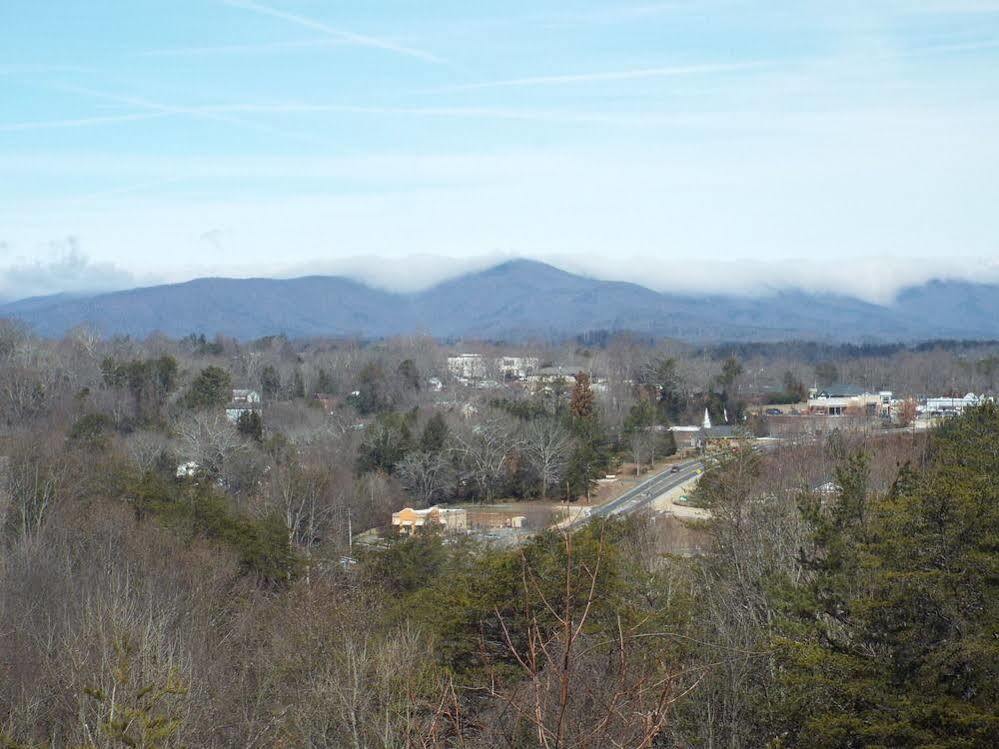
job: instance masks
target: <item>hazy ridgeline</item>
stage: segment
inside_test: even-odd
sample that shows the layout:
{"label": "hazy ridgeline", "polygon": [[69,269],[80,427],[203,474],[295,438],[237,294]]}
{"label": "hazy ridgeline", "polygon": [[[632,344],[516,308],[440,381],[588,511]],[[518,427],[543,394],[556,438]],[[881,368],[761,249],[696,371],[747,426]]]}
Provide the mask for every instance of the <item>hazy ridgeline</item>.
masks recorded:
{"label": "hazy ridgeline", "polygon": [[[961,336],[980,340],[999,338],[999,288],[995,284],[937,280],[898,289],[896,296],[878,303],[849,295],[850,283],[840,284],[836,293],[817,293],[792,286],[781,290],[749,281],[745,271],[732,274],[747,285],[729,293],[655,291],[644,286],[574,274],[537,261],[519,259],[453,277],[417,291],[398,293],[341,276],[310,276],[286,279],[197,278],[183,283],[129,289],[96,295],[35,297],[0,305],[0,316],[20,319],[44,336],[59,337],[79,325],[87,323],[108,334],[144,337],[156,331],[179,338],[191,332],[224,334],[248,340],[280,331],[294,338],[350,335],[368,339],[422,333],[444,339],[486,339],[524,342],[532,339],[564,341],[583,331],[633,331],[646,337],[702,342],[812,340],[837,342],[921,340]],[[654,263],[642,263],[643,272],[655,276]],[[814,276],[826,276],[825,264]],[[689,265],[706,271],[701,262]],[[877,277],[885,282],[883,267]]]}
{"label": "hazy ridgeline", "polygon": [[[348,533],[384,525],[395,508],[437,502],[580,497],[597,477],[625,461],[641,463],[670,450],[649,426],[700,421],[704,409],[737,417],[748,404],[796,394],[814,382],[847,381],[904,395],[994,391],[999,365],[992,345],[944,344],[912,348],[817,347],[801,344],[704,349],[610,337],[562,346],[445,346],[425,337],[364,344],[346,341],[103,340],[81,329],[59,341],[41,340],[9,325],[0,332],[0,420],[3,424],[0,571],[0,741],[12,747],[353,747],[994,746],[999,740],[997,697],[999,412],[987,405],[925,436],[835,437],[812,445],[727,457],[706,474],[696,497],[714,516],[699,532],[703,554],[678,559],[646,517],[590,526],[574,535],[542,534],[521,549],[497,549],[429,534],[348,553]],[[465,388],[447,374],[446,355],[465,350],[530,356],[594,376],[594,386],[489,389]],[[229,423],[222,413],[234,387],[253,388],[263,395],[262,419]],[[191,479],[176,479],[177,464],[194,460],[199,467]],[[840,490],[813,495],[809,490],[831,480]],[[314,395],[329,396],[330,414]]]}

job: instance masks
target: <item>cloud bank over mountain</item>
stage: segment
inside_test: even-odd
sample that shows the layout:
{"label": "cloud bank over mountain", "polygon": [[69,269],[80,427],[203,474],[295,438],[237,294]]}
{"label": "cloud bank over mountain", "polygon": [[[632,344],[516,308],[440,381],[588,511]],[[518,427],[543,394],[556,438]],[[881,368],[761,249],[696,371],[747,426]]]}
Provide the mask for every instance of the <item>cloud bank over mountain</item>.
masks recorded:
{"label": "cloud bank over mountain", "polygon": [[453,278],[417,292],[399,293],[377,288],[346,277],[314,275],[290,279],[241,279],[209,278],[79,298],[46,297],[0,306],[0,316],[21,319],[42,335],[59,336],[77,325],[90,325],[106,335],[122,334],[142,337],[157,331],[173,336],[222,334],[247,339],[282,333],[292,337],[343,336],[372,338],[426,333],[440,338],[469,338],[498,340],[563,339],[591,331],[631,332],[644,336],[702,341],[739,340],[909,341],[936,338],[999,339],[999,286],[955,281],[937,281],[904,289],[892,304],[880,305],[840,293],[775,292],[762,296],[660,293],[642,285],[589,278],[538,262],[515,260]]}
{"label": "cloud bank over mountain", "polygon": [[109,262],[92,262],[80,249],[78,240],[74,237],[51,242],[42,257],[28,258],[21,256],[11,257],[11,244],[0,241],[0,300],[13,300],[55,294],[87,294],[124,289],[136,286],[139,282],[135,275]]}
{"label": "cloud bank over mountain", "polygon": [[[731,260],[652,258],[611,251],[601,254],[538,253],[531,255],[497,252],[475,256],[453,257],[429,254],[407,255],[356,255],[293,263],[193,265],[139,275],[109,262],[94,262],[83,251],[77,238],[52,242],[44,259],[11,258],[11,247],[0,242],[0,300],[7,301],[59,293],[88,294],[210,277],[255,278],[291,278],[309,275],[342,276],[388,292],[417,293],[442,282],[492,267],[504,261],[522,259],[535,260],[590,278],[640,284],[658,292],[691,295],[724,295],[758,297],[796,290],[814,294],[842,294],[876,304],[891,304],[901,290],[935,280],[999,284],[999,261],[986,258],[916,258],[882,257],[829,259],[817,258],[771,260],[735,259]],[[225,235],[213,234],[204,241],[222,244]]]}

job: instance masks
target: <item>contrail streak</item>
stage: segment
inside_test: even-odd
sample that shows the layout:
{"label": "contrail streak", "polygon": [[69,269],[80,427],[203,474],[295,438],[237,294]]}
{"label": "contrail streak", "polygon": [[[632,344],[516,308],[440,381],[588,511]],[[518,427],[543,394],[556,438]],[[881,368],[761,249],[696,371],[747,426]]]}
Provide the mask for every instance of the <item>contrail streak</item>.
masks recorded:
{"label": "contrail streak", "polygon": [[536,76],[439,87],[433,91],[462,91],[494,88],[547,86],[596,82],[659,78],[741,71],[760,67],[768,63],[762,62],[745,62],[743,63],[709,64],[632,69],[628,70],[596,72],[576,74]]}
{"label": "contrail streak", "polygon": [[255,131],[294,139],[316,144],[321,141],[304,135],[285,132],[268,126],[197,107],[177,106],[164,104],[136,97],[118,95],[82,87],[70,86],[56,86],[62,90],[94,98],[126,104],[160,113],[162,115],[184,115],[200,119],[220,122]]}
{"label": "contrail streak", "polygon": [[336,39],[358,46],[379,49],[431,62],[440,63],[442,59],[428,52],[399,45],[387,40],[337,29],[315,20],[307,17],[286,12],[246,0],[222,0],[226,5],[247,10],[287,21],[298,25],[325,33]]}
{"label": "contrail streak", "polygon": [[0,132],[6,132],[29,131],[47,129],[70,128],[85,127],[113,123],[147,120],[168,116],[168,112],[150,113],[137,113],[121,115],[105,116],[47,121],[42,121],[0,124]]}

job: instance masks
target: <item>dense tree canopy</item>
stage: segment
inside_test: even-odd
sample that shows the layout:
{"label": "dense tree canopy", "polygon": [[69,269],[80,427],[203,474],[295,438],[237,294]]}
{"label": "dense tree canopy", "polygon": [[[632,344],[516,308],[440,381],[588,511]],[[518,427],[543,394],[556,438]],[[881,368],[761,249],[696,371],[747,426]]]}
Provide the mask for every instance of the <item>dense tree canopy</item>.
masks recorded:
{"label": "dense tree canopy", "polygon": [[831,503],[816,497],[806,497],[804,511],[810,532],[803,562],[808,573],[803,584],[788,591],[785,602],[788,617],[784,682],[790,687],[783,722],[799,744],[813,746],[884,745],[983,746],[999,744],[999,509],[999,408],[989,403],[943,426],[933,437],[925,466],[917,471],[905,465],[888,493],[871,495],[866,482],[866,458],[854,455],[836,475],[841,490]]}
{"label": "dense tree canopy", "polygon": [[204,369],[195,377],[186,394],[184,400],[187,407],[196,410],[204,410],[222,407],[231,399],[232,391],[232,379],[230,373],[225,369],[215,366],[209,366]]}
{"label": "dense tree canopy", "polygon": [[[75,747],[509,747],[992,747],[999,744],[996,710],[999,673],[999,410],[991,403],[948,419],[931,431],[843,427],[825,435],[705,454],[706,470],[688,499],[701,519],[637,513],[560,530],[540,527],[464,535],[433,528],[405,536],[386,531],[391,513],[405,506],[462,505],[470,517],[488,512],[563,517],[565,500],[596,499],[595,480],[634,461],[637,472],[664,454],[669,424],[698,424],[705,407],[736,419],[739,404],[801,394],[817,363],[829,362],[845,380],[918,392],[996,388],[995,348],[952,344],[923,347],[726,346],[700,350],[594,336],[594,345],[544,353],[542,361],[573,361],[581,376],[469,385],[448,378],[444,347],[432,341],[293,341],[277,336],[246,344],[222,338],[108,340],[82,329],[63,341],[45,341],[0,323],[0,745],[29,749]],[[234,424],[224,411],[234,382],[258,384],[265,403]],[[314,393],[348,396],[319,404]]]}

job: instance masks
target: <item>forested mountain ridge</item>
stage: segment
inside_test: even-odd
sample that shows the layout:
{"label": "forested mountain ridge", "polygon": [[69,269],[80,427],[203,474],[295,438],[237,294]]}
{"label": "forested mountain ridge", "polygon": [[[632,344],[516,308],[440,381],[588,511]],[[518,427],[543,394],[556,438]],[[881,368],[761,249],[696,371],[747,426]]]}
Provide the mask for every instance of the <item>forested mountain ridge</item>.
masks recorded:
{"label": "forested mountain ridge", "polygon": [[894,304],[882,306],[844,295],[815,294],[791,290],[752,296],[659,293],[632,283],[604,281],[572,274],[535,261],[517,260],[446,281],[418,293],[405,294],[383,291],[343,277],[314,276],[291,279],[245,279],[203,278],[181,283],[79,297],[61,295],[29,299],[0,306],[0,316],[21,319],[42,335],[59,336],[76,325],[89,324],[104,334],[143,337],[155,331],[177,337],[193,333],[250,339],[280,333],[297,338],[316,336],[354,336],[368,339],[420,332],[443,338],[475,338],[497,340],[562,339],[590,331],[629,331],[645,335],[694,341],[744,340],[907,341],[935,338],[999,339],[999,286],[940,280],[902,290]]}

